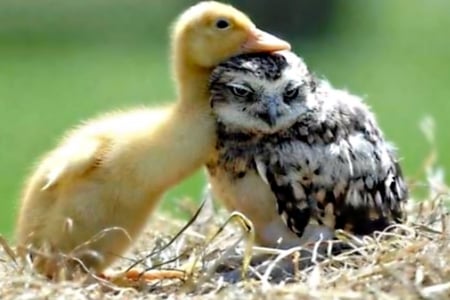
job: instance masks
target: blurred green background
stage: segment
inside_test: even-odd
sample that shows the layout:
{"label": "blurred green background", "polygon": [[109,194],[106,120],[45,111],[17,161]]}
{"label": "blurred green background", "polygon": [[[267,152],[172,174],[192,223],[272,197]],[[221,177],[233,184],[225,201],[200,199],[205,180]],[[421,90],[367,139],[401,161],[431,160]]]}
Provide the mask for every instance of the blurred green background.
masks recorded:
{"label": "blurred green background", "polygon": [[[11,235],[22,183],[39,157],[53,146],[66,129],[101,112],[144,104],[154,104],[171,101],[174,95],[169,71],[168,52],[168,29],[176,15],[194,1],[164,0],[0,0],[0,233]],[[330,1],[320,0],[298,1],[235,1],[234,4],[248,13],[261,28],[274,32],[293,42],[295,52],[303,56],[312,70],[328,79],[336,86],[364,96],[377,114],[379,121],[387,136],[399,147],[406,175],[416,178],[429,147],[419,129],[420,120],[427,114],[435,118],[440,164],[450,168],[450,141],[446,126],[450,109],[450,0],[404,0]],[[177,200],[185,196],[199,198],[204,183],[201,171],[167,194],[162,208],[177,212]]]}

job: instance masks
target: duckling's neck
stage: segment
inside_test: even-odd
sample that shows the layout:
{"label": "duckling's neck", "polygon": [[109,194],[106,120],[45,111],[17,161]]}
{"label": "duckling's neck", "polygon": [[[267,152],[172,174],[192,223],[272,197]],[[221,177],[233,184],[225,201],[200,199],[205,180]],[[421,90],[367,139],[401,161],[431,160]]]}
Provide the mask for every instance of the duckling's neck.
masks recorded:
{"label": "duckling's neck", "polygon": [[202,108],[209,108],[209,98],[208,83],[212,68],[208,68],[200,66],[187,57],[186,52],[180,51],[174,55],[174,70],[173,70],[177,92],[178,105],[188,108],[189,107],[194,107],[195,109]]}
{"label": "duckling's neck", "polygon": [[178,98],[182,105],[194,105],[197,107],[209,107],[209,95],[208,86],[209,78],[211,71],[210,69],[192,67],[187,70],[178,70],[181,71],[177,76],[178,86]]}
{"label": "duckling's neck", "polygon": [[[135,157],[148,159],[140,159],[136,162],[139,173],[138,177],[142,179],[143,184],[148,183],[153,184],[149,188],[152,193],[160,194],[166,189],[172,186],[202,166],[208,159],[209,155],[213,152],[215,144],[215,120],[212,116],[209,101],[208,83],[210,70],[197,68],[182,61],[174,61],[175,71],[174,75],[177,86],[177,102],[170,109],[166,121],[152,133],[152,139],[142,139],[143,145],[135,148],[143,153]],[[149,170],[165,171],[163,176],[148,177]]]}

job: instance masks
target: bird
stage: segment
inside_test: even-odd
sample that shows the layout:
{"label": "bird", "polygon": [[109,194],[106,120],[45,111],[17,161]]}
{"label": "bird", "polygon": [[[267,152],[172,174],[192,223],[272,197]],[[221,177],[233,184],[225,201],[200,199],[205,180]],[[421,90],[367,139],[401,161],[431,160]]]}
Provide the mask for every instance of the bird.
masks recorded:
{"label": "bird", "polygon": [[22,249],[45,249],[51,254],[49,258],[34,259],[35,269],[51,278],[58,269],[54,257],[58,254],[70,255],[83,263],[87,269],[100,274],[125,252],[140,233],[164,192],[201,167],[215,146],[215,124],[209,104],[208,80],[212,69],[223,60],[241,53],[273,51],[291,48],[289,43],[260,29],[242,12],[232,6],[212,1],[204,1],[186,9],[173,24],[171,38],[171,60],[177,98],[172,104],[160,107],[146,107],[106,113],[82,123],[73,129],[68,131],[54,149],[45,154],[32,171],[24,184],[15,227],[16,244]]}
{"label": "bird", "polygon": [[238,55],[218,65],[211,74],[210,83],[211,98],[210,102],[216,121],[217,138],[215,151],[206,164],[207,175],[213,196],[220,200],[228,210],[241,212],[251,220],[255,228],[256,242],[261,246],[284,249],[310,245],[322,240],[332,240],[336,238],[336,230],[340,229],[357,236],[362,236],[386,229],[389,225],[403,222],[406,216],[404,207],[408,197],[408,191],[394,144],[386,140],[373,112],[363,99],[346,91],[333,87],[330,82],[315,75],[300,57],[288,50],[271,53],[258,53]]}

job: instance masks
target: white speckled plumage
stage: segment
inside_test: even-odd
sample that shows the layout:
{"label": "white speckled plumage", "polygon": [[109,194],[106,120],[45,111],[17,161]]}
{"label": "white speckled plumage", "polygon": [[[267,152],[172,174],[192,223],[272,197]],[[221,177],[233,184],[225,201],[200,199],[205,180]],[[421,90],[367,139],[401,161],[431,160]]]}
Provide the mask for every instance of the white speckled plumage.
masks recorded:
{"label": "white speckled plumage", "polygon": [[288,247],[316,240],[321,233],[324,238],[331,238],[335,229],[344,229],[356,234],[368,234],[385,228],[393,222],[401,222],[404,217],[403,205],[407,198],[407,191],[393,146],[385,140],[373,114],[361,98],[333,87],[325,80],[321,80],[312,75],[303,61],[292,52],[281,52],[274,54],[254,54],[235,57],[223,63],[213,71],[210,86],[212,94],[211,105],[217,120],[218,139],[215,156],[207,165],[209,178],[214,194],[223,201],[228,209],[241,211],[254,222],[259,243],[268,246]]}

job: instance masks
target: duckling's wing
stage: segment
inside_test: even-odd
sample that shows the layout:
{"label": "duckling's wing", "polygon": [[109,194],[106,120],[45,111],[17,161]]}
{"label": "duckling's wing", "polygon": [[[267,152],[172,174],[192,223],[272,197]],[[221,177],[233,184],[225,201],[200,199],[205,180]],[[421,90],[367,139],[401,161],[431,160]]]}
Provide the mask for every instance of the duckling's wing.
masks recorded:
{"label": "duckling's wing", "polygon": [[81,138],[72,138],[51,153],[45,160],[43,165],[44,169],[44,183],[41,189],[46,190],[54,186],[63,179],[72,178],[83,174],[99,165],[107,147],[108,143],[105,139],[90,137],[85,137]]}

